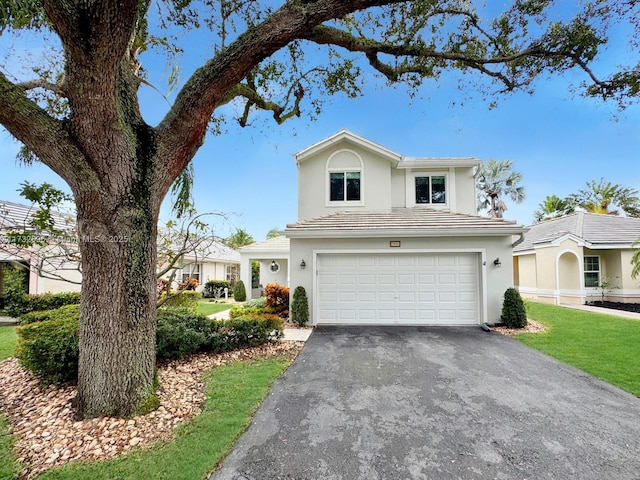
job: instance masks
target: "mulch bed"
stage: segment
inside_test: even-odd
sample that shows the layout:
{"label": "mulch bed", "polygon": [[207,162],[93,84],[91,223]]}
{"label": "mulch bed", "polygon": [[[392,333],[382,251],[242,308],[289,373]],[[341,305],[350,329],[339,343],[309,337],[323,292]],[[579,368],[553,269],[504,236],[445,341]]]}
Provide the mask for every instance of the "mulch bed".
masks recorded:
{"label": "mulch bed", "polygon": [[76,422],[71,403],[76,394],[76,387],[41,387],[31,373],[22,368],[14,357],[0,362],[0,411],[6,415],[11,433],[17,438],[15,450],[23,469],[21,478],[30,479],[50,469],[72,461],[108,459],[138,448],[147,448],[157,442],[172,439],[174,427],[191,419],[200,412],[204,401],[204,384],[201,379],[203,373],[212,368],[235,361],[274,356],[286,353],[297,355],[302,348],[304,342],[287,342],[281,341],[221,354],[199,354],[159,365],[158,371],[160,382],[158,394],[162,406],[150,414],[129,419],[104,417]]}

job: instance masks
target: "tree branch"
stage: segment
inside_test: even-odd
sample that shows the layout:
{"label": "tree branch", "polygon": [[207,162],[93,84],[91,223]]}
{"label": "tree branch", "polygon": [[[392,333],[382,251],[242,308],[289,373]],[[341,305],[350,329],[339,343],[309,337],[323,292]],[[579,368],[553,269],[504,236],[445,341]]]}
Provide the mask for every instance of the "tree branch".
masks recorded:
{"label": "tree branch", "polygon": [[89,186],[98,182],[97,178],[84,161],[82,153],[78,148],[67,131],[63,122],[52,117],[25,95],[25,89],[12,83],[0,72],[0,123],[16,138],[32,151],[37,152],[40,160],[68,182],[71,188],[77,188],[84,183]]}
{"label": "tree branch", "polygon": [[306,37],[317,24],[336,18],[340,18],[350,13],[370,7],[404,2],[404,0],[358,0],[347,2],[335,0],[322,0],[310,1],[296,0],[287,2],[262,23],[249,29],[202,67],[195,72],[179,93],[173,107],[157,128],[160,153],[171,160],[160,169],[166,172],[162,187],[165,193],[202,144],[206,133],[208,124],[214,109],[220,105],[228,95],[229,91],[245,78],[255,66],[285,46],[293,40]]}

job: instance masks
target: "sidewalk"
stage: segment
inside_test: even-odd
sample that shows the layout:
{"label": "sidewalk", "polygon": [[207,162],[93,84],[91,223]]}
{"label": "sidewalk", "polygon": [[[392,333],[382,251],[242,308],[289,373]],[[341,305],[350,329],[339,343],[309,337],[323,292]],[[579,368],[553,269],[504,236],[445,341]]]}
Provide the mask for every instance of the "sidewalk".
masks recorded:
{"label": "sidewalk", "polygon": [[15,325],[17,324],[17,320],[15,318],[6,316],[0,316],[0,326],[9,325]]}
{"label": "sidewalk", "polygon": [[580,305],[562,304],[558,306],[563,307],[604,314],[626,318],[640,320],[640,313],[630,312],[626,311],[607,308],[593,306],[587,305]]}

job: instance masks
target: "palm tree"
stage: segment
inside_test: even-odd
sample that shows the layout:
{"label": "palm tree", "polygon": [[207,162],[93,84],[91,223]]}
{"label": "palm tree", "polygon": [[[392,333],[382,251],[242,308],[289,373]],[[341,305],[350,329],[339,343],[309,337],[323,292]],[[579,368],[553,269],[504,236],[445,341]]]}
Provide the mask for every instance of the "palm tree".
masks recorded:
{"label": "palm tree", "polygon": [[238,228],[234,234],[227,238],[224,242],[226,245],[234,249],[254,243],[254,238],[243,229]]}
{"label": "palm tree", "polygon": [[619,211],[615,207],[619,208],[629,216],[637,217],[640,216],[640,201],[637,190],[606,182],[601,178],[599,182],[592,181],[587,183],[587,190],[578,190],[578,193],[571,195],[570,199],[576,206],[581,208],[588,212],[592,213],[614,215],[619,215]]}
{"label": "palm tree", "polygon": [[539,210],[534,212],[535,223],[564,216],[575,212],[575,206],[571,200],[567,198],[561,199],[555,195],[551,195],[546,197],[544,201],[538,205]]}
{"label": "palm tree", "polygon": [[518,172],[512,171],[512,160],[499,161],[494,159],[490,159],[480,167],[476,177],[476,187],[478,195],[478,209],[479,211],[489,208],[488,215],[492,217],[503,218],[503,212],[507,210],[506,203],[500,198],[504,195],[508,195],[515,203],[521,203],[525,198],[525,188],[519,185],[522,179],[522,175]]}

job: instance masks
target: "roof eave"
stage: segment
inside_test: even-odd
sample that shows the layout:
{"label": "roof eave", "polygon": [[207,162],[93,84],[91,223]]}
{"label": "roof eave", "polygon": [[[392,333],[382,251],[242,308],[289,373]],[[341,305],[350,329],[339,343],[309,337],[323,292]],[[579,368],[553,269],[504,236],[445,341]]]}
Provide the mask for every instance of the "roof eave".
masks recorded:
{"label": "roof eave", "polygon": [[479,229],[475,227],[465,227],[463,228],[435,229],[430,228],[427,230],[405,229],[314,229],[286,230],[286,234],[290,238],[358,238],[367,237],[371,238],[396,237],[414,238],[425,237],[444,237],[457,236],[472,237],[495,236],[509,236],[519,234],[523,232],[522,227],[504,228],[486,228]]}

